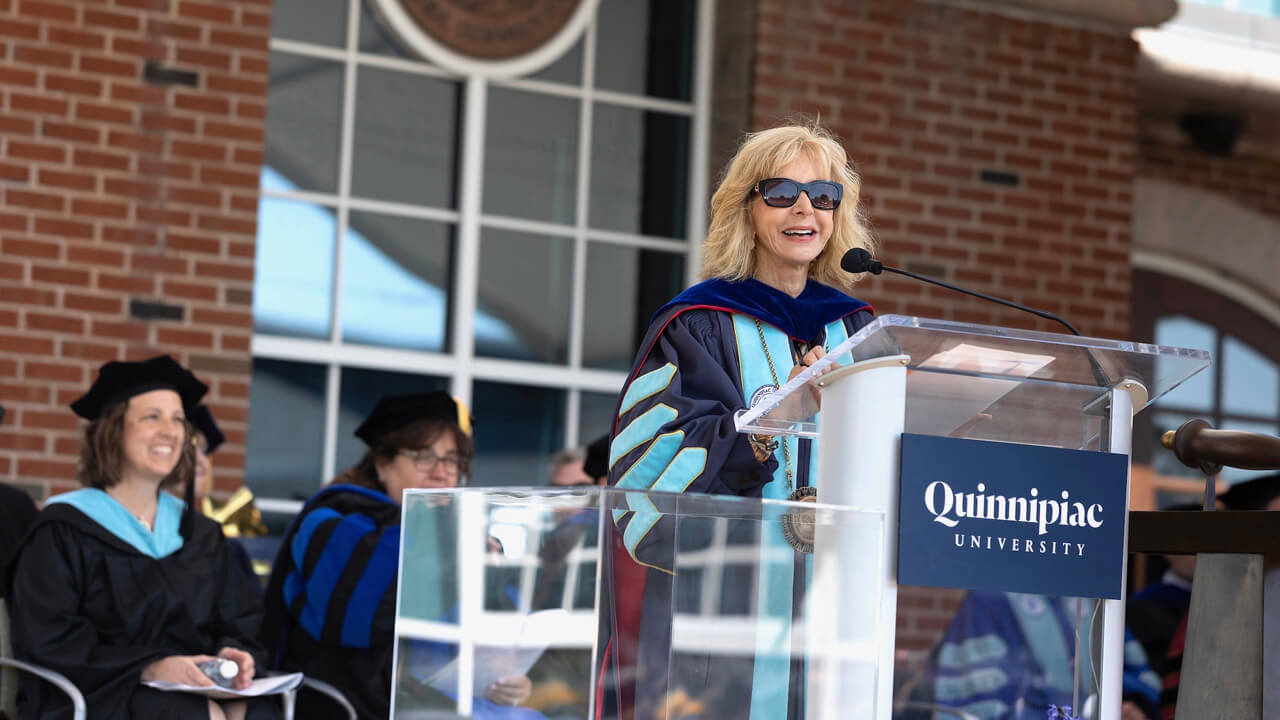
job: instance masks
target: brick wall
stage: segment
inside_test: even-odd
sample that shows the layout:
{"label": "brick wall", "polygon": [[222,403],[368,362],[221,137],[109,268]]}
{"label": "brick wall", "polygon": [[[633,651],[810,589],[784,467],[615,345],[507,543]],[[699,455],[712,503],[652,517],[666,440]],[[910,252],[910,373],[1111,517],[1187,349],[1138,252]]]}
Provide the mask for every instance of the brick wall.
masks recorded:
{"label": "brick wall", "polygon": [[68,403],[85,390],[102,361],[137,358],[171,352],[212,387],[208,401],[230,441],[215,457],[216,486],[223,491],[241,484],[250,370],[249,351],[258,172],[261,164],[271,0],[0,0],[0,269],[0,402],[9,410],[0,429],[0,478],[42,494],[72,489],[80,435]]}
{"label": "brick wall", "polygon": [[1167,181],[1217,194],[1228,198],[1244,207],[1280,219],[1280,153],[1269,147],[1241,143],[1234,154],[1227,156],[1210,155],[1193,148],[1189,141],[1176,141],[1149,132],[1140,138],[1137,174],[1143,178]]}
{"label": "brick wall", "polygon": [[[1091,336],[1127,337],[1130,301],[1129,255],[1136,145],[1135,113],[1137,48],[1123,31],[1112,32],[916,0],[760,0],[757,17],[753,126],[762,129],[799,114],[817,116],[843,140],[862,176],[865,207],[881,243],[883,261],[1060,314]],[[880,311],[1057,331],[1050,322],[906,279],[882,276],[863,285],[860,294]],[[963,592],[903,587],[899,604],[898,648],[910,651],[933,647]]]}
{"label": "brick wall", "polygon": [[[1087,334],[1123,338],[1128,329],[1130,221],[1136,146],[1134,117],[1136,47],[1127,36],[964,9],[946,4],[897,0],[760,0],[753,125],[764,128],[798,112],[817,116],[845,142],[863,177],[865,203],[889,264],[914,268],[1063,315]],[[1050,330],[1057,329],[1047,321],[904,279],[884,277],[868,282],[861,294],[881,311]]]}

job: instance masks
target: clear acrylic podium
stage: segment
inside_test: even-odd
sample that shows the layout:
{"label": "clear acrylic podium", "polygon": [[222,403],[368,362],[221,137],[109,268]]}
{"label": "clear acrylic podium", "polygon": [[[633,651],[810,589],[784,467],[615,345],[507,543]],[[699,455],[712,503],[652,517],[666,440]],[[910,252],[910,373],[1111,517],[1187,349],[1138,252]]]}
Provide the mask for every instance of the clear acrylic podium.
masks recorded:
{"label": "clear acrylic podium", "polygon": [[[875,717],[881,667],[876,654],[894,625],[879,614],[878,586],[850,586],[839,559],[848,554],[865,558],[864,574],[883,575],[884,516],[880,513],[818,504],[605,489],[476,489],[408,491],[404,496],[392,706],[392,718],[519,718],[524,720],[652,717],[639,706],[659,707],[668,718],[742,718],[745,701],[776,677],[800,677],[784,689],[783,707],[801,702],[807,718]],[[628,609],[644,609],[646,637],[666,654],[602,676],[599,669]],[[532,695],[516,709],[495,704],[488,690],[495,678],[529,677]],[[653,686],[666,686],[663,697],[632,697],[633,706],[619,713],[617,686]],[[636,583],[637,571],[667,577],[659,592]],[[824,553],[806,553],[781,540],[785,536],[809,540]],[[782,603],[770,587],[783,577],[793,580]],[[644,547],[636,563],[627,548]],[[684,672],[691,666],[709,670],[703,674]],[[631,514],[624,533],[618,520]]]}
{"label": "clear acrylic podium", "polygon": [[[1127,455],[1130,451],[1132,415],[1210,364],[1207,352],[1109,340],[890,315],[878,318],[758,405],[737,415],[739,432],[819,438],[818,497],[821,502],[883,514],[886,540],[877,576],[871,576],[862,559],[842,556],[832,562],[846,582],[864,582],[879,588],[879,620],[892,628],[896,619],[899,444],[903,432],[1018,443]],[[1124,598],[1091,604],[1094,611],[1101,605],[1101,653],[1094,647],[1092,670],[1072,677],[1077,707],[1088,717],[1119,720],[1124,643]],[[892,712],[894,633],[881,633],[878,651],[879,674],[875,715],[865,717],[890,718]],[[827,562],[821,545],[815,549],[815,563]],[[1126,483],[1125,511],[1128,507],[1127,476],[1103,481]],[[1056,594],[1071,596],[1070,587]]]}

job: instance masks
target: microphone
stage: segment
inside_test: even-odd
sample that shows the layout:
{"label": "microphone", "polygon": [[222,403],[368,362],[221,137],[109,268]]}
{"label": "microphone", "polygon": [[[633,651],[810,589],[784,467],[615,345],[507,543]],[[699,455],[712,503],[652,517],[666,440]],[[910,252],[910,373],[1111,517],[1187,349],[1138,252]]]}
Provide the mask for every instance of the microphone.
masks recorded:
{"label": "microphone", "polygon": [[858,247],[847,251],[840,261],[841,268],[851,273],[870,273],[877,276],[885,271],[902,275],[941,287],[1023,311],[1058,323],[1065,327],[1076,336],[1082,335],[1076,328],[1064,319],[1052,313],[1026,306],[1007,300],[973,290],[964,288],[908,271],[888,266],[877,260],[864,248]]}

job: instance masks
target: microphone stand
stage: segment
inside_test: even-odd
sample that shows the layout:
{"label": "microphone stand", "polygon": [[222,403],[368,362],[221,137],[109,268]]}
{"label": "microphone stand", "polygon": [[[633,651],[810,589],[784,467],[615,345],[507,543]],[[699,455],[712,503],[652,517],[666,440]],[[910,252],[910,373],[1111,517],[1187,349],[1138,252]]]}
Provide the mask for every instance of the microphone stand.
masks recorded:
{"label": "microphone stand", "polygon": [[917,274],[910,271],[882,265],[882,270],[913,278],[934,285],[1016,309],[1028,312],[1043,318],[1054,321],[1064,326],[1073,334],[1077,336],[1082,335],[1073,325],[1056,314],[1022,305],[994,296],[977,291],[950,284],[942,281]]}
{"label": "microphone stand", "polygon": [[[855,248],[847,253],[841,264],[843,269],[852,272],[867,272],[878,275],[886,271],[912,278],[920,281],[1026,312],[1059,323],[1076,336],[1083,336],[1073,325],[1056,314],[1023,305],[981,292],[965,288],[909,271],[885,265],[860,248]],[[1084,414],[1102,417],[1099,441],[1101,446],[1110,451],[1110,425],[1108,415],[1111,386],[1109,377],[1087,346],[1084,350],[1097,386],[1109,391],[1082,408]]]}

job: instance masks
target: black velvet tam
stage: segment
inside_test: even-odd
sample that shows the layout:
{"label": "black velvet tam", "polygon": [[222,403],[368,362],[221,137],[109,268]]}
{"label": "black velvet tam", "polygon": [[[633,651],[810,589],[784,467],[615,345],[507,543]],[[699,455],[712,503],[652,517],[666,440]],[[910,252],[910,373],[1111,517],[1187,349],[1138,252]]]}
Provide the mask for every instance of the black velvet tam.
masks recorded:
{"label": "black velvet tam", "polygon": [[608,461],[610,442],[610,435],[606,433],[588,445],[586,451],[586,456],[583,467],[584,472],[598,484],[608,475]]}
{"label": "black velvet tam", "polygon": [[197,431],[206,439],[206,454],[212,454],[225,440],[225,436],[218,426],[208,406],[200,405],[192,410],[188,417],[188,419]]}
{"label": "black velvet tam", "polygon": [[1226,492],[1218,497],[1230,510],[1264,510],[1268,504],[1280,495],[1280,473],[1253,479],[1232,485]]}
{"label": "black velvet tam", "polygon": [[464,423],[459,411],[459,406],[448,393],[441,391],[424,392],[381,396],[374,409],[355,431],[354,435],[371,448],[375,448],[386,435],[421,420],[437,419],[460,425],[465,431],[469,429],[469,419]]}
{"label": "black velvet tam", "polygon": [[111,361],[101,366],[97,378],[87,393],[72,403],[70,407],[78,416],[90,420],[98,419],[107,408],[143,393],[161,389],[173,390],[180,396],[185,412],[190,415],[209,388],[169,356],[162,355],[138,362]]}

